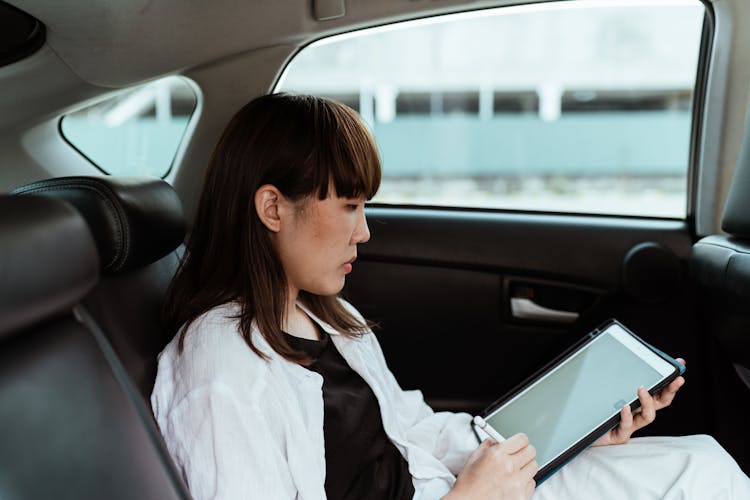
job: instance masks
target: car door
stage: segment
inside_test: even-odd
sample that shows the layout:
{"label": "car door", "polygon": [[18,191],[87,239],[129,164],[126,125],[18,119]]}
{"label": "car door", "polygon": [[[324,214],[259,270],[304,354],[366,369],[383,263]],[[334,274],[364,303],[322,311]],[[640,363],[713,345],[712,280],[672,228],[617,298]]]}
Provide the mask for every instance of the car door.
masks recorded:
{"label": "car door", "polygon": [[404,388],[421,390],[433,408],[477,412],[534,372],[604,320],[615,318],[661,349],[689,360],[689,383],[670,412],[665,412],[648,432],[678,434],[706,430],[705,416],[690,409],[699,404],[705,372],[686,264],[694,237],[689,189],[705,88],[706,52],[711,39],[711,12],[698,1],[665,5],[597,5],[563,2],[485,10],[412,22],[324,41],[303,49],[289,65],[278,89],[327,95],[355,107],[372,128],[383,158],[383,184],[367,210],[372,238],[362,247],[344,293],[366,316],[378,324],[377,332],[391,370]]}

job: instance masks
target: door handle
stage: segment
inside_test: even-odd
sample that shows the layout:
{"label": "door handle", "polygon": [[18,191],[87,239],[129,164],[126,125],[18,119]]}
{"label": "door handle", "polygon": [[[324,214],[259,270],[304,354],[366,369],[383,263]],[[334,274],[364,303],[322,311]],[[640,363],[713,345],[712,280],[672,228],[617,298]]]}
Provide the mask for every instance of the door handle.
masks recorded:
{"label": "door handle", "polygon": [[574,321],[579,317],[579,313],[572,311],[566,311],[548,308],[537,304],[528,298],[520,297],[513,297],[511,300],[511,313],[514,318],[529,320],[534,320],[551,321],[563,323],[569,323]]}

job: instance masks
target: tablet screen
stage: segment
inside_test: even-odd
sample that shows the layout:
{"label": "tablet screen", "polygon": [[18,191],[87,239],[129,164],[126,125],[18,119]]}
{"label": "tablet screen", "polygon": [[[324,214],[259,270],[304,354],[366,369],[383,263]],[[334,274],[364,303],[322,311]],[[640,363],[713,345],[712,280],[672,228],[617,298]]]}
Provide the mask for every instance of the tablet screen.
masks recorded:
{"label": "tablet screen", "polygon": [[526,433],[537,451],[536,461],[543,467],[616,414],[627,403],[631,403],[637,399],[637,389],[641,385],[651,389],[674,371],[674,367],[641,344],[617,324],[613,324],[596,338],[540,379],[489,415],[484,420],[502,435],[507,437],[520,432]]}

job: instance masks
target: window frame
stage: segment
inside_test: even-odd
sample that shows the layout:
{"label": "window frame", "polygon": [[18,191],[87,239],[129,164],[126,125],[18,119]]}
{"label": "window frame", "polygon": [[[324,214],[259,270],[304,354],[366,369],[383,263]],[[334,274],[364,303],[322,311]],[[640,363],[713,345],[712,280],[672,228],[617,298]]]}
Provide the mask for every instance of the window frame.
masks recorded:
{"label": "window frame", "polygon": [[[680,221],[685,222],[691,235],[696,236],[696,219],[697,199],[701,176],[706,174],[701,164],[702,155],[701,146],[705,115],[706,96],[709,81],[711,56],[714,46],[716,23],[713,5],[709,0],[695,0],[704,6],[704,15],[693,90],[686,179],[685,216],[681,218],[653,215],[604,214],[522,209],[486,207],[468,207],[439,205],[382,203],[369,201],[366,206],[376,208],[411,209],[432,211],[439,210],[470,212],[523,214],[551,216],[599,217],[633,219]],[[406,23],[469,13],[473,13],[529,5],[539,5],[549,3],[575,2],[579,0],[532,0],[515,2],[509,5],[499,5],[419,16],[403,20],[378,23],[370,25],[344,29],[338,32],[330,32],[312,38],[301,45],[288,57],[269,87],[270,92],[284,92],[279,87],[284,83],[291,64],[302,52],[315,43],[336,37],[355,36],[366,30],[386,29]]]}
{"label": "window frame", "polygon": [[158,80],[171,77],[176,77],[182,80],[191,90],[195,98],[195,105],[189,117],[182,135],[165,172],[157,178],[165,179],[173,173],[175,161],[192,138],[192,134],[202,109],[203,96],[197,83],[193,80],[183,75],[165,75],[147,82],[142,82],[99,97],[92,101],[88,101],[83,105],[68,110],[57,118],[56,128],[59,135],[65,143],[82,157],[91,165],[105,175],[109,176],[142,175],[146,174],[114,174],[107,171],[97,163],[86,153],[70,140],[63,130],[62,125],[64,119],[71,113],[90,107]]}

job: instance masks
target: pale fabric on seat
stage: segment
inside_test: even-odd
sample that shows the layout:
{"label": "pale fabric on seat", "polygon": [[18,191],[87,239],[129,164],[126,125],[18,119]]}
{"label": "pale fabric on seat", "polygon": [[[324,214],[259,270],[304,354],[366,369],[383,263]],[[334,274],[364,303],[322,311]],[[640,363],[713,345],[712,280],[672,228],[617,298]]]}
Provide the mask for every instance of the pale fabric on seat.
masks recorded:
{"label": "pale fabric on seat", "polygon": [[532,500],[683,500],[692,499],[701,500],[750,499],[750,481],[731,457],[712,437],[703,435],[680,437],[646,437],[632,439],[629,444],[588,448],[537,488]]}

